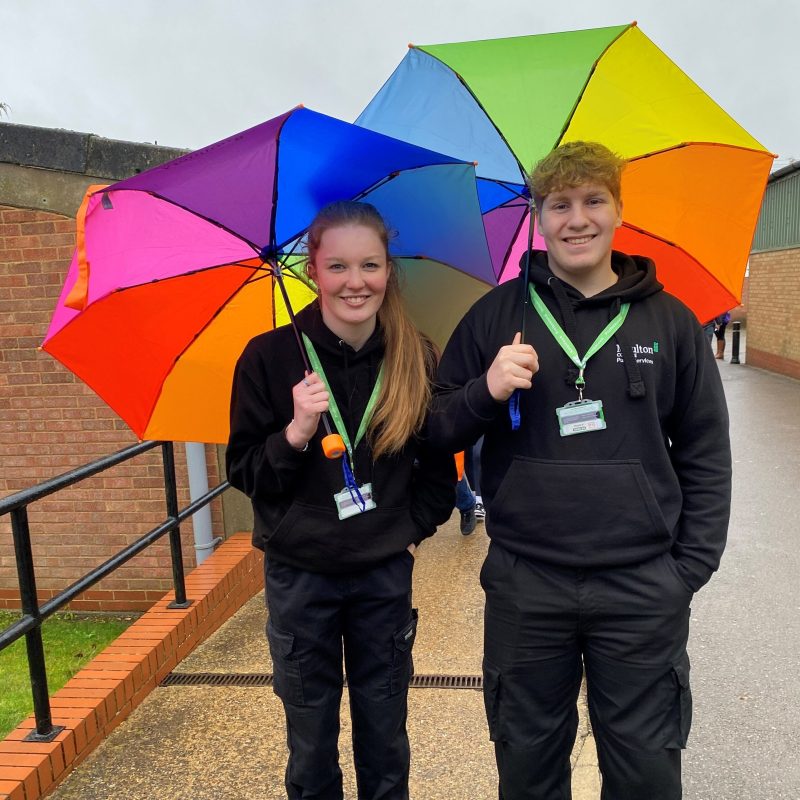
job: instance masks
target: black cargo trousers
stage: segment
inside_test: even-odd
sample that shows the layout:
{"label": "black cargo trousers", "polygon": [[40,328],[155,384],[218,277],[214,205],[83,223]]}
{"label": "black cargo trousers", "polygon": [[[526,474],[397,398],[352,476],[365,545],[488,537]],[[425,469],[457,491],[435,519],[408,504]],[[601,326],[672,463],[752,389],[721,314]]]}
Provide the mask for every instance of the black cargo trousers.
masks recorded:
{"label": "black cargo trousers", "polygon": [[338,748],[340,706],[343,687],[343,654],[346,669],[352,726],[352,738],[359,800],[407,800],[410,751],[406,729],[408,688],[413,670],[411,653],[416,633],[416,611],[411,608],[411,586],[414,556],[405,551],[371,569],[343,574],[319,574],[293,568],[267,557],[264,561],[268,612],[267,635],[273,664],[274,690],[284,704],[289,755],[285,779],[288,800],[343,800],[343,790]]}
{"label": "black cargo trousers", "polygon": [[603,783],[601,800],[677,800],[682,796],[680,750],[685,747],[692,717],[687,645],[691,592],[678,575],[673,558],[668,552],[646,563],[614,568],[581,570],[559,567],[519,557],[492,542],[480,576],[486,596],[484,652],[484,698],[491,739],[495,743],[500,800],[568,800],[571,796],[570,754],[575,740],[578,720],[576,703],[584,668],[587,681],[587,698]]}

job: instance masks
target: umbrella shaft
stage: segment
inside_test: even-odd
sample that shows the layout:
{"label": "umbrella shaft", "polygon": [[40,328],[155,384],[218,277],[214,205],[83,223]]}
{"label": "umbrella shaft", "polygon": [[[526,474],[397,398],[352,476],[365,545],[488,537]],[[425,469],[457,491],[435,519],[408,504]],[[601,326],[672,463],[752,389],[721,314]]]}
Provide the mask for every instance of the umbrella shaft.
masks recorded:
{"label": "umbrella shaft", "polygon": [[529,294],[528,289],[531,253],[533,243],[534,225],[534,215],[532,207],[529,212],[529,226],[527,247],[525,257],[525,263],[523,273],[523,284],[522,289],[523,293],[522,314],[521,326],[520,330],[521,334],[520,342],[524,344],[526,333],[526,314],[529,301]]}
{"label": "umbrella shaft", "polygon": [[[285,304],[295,338],[307,373],[313,372],[307,353],[301,338],[289,297],[284,284],[282,270],[279,264],[273,265],[274,274]],[[328,435],[332,435],[332,428],[327,414],[323,413],[321,416],[324,427]]]}

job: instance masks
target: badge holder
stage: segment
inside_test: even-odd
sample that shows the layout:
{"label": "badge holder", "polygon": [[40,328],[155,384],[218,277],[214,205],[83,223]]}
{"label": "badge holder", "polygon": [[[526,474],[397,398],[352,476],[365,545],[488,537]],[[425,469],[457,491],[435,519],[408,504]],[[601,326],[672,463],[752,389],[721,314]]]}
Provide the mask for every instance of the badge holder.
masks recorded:
{"label": "badge holder", "polygon": [[372,510],[376,508],[376,504],[373,498],[371,482],[360,486],[356,484],[352,470],[347,453],[342,459],[342,463],[345,486],[342,491],[334,494],[334,500],[340,521],[352,516]]}
{"label": "badge holder", "polygon": [[562,407],[556,408],[560,434],[563,437],[606,429],[602,400],[579,399],[568,403]]}
{"label": "badge holder", "polygon": [[[357,493],[349,488],[345,488],[341,492],[334,494],[334,499],[340,521],[374,509],[377,507],[372,495],[372,486],[370,482],[357,488]],[[361,502],[358,501],[360,496]]]}

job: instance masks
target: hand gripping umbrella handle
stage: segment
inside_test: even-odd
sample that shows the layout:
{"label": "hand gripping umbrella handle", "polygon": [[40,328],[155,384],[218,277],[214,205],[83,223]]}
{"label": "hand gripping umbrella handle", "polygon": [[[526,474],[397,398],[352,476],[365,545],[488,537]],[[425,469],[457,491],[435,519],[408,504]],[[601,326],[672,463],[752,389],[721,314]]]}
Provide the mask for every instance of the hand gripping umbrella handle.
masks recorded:
{"label": "hand gripping umbrella handle", "polygon": [[[313,371],[297,325],[295,316],[284,284],[282,270],[276,258],[271,265],[285,304],[290,320],[292,328],[305,368],[309,373]],[[328,414],[324,412],[321,416],[326,433],[321,442],[324,455],[330,459],[337,459],[343,456],[346,451],[342,437],[337,433],[333,432]]]}

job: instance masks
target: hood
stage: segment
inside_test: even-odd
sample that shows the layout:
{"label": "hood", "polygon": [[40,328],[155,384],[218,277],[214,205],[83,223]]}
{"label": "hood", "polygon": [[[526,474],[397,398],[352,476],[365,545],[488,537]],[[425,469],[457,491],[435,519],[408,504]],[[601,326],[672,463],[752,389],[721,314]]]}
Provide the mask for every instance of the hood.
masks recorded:
{"label": "hood", "polygon": [[361,348],[356,351],[326,326],[322,317],[319,301],[315,300],[296,315],[297,326],[312,342],[325,372],[325,377],[337,403],[349,436],[353,440],[367,405],[380,368],[384,353],[383,333],[380,324]]}
{"label": "hood", "polygon": [[[529,276],[530,281],[554,297],[559,310],[563,329],[570,340],[574,342],[579,341],[577,311],[606,308],[609,320],[616,315],[623,303],[633,303],[662,291],[664,287],[656,278],[654,261],[644,256],[630,256],[618,251],[612,251],[611,265],[618,278],[616,283],[599,293],[587,298],[571,285],[557,278],[550,269],[546,251],[533,250]],[[628,384],[628,395],[633,398],[643,398],[646,394],[646,388],[639,369],[631,352],[624,325],[615,333],[614,338],[620,347]],[[568,367],[564,380],[569,384],[573,384],[578,374],[577,369]],[[525,254],[523,254],[520,266],[524,275]]]}
{"label": "hood", "polygon": [[[618,278],[616,283],[594,296],[586,298],[576,289],[564,281],[559,281],[566,294],[574,304],[586,307],[608,305],[618,300],[620,303],[637,301],[663,290],[663,285],[656,279],[655,264],[651,259],[643,256],[631,256],[618,251],[612,251],[611,265]],[[533,250],[530,268],[530,280],[537,286],[548,286],[555,278],[548,264],[547,251]],[[524,274],[525,253],[520,261],[520,275]]]}
{"label": "hood", "polygon": [[375,330],[362,347],[357,351],[341,339],[324,324],[318,298],[295,315],[299,329],[310,338],[320,355],[324,352],[339,359],[346,359],[347,363],[351,365],[364,361],[380,361],[384,350],[383,333],[379,321]]}

